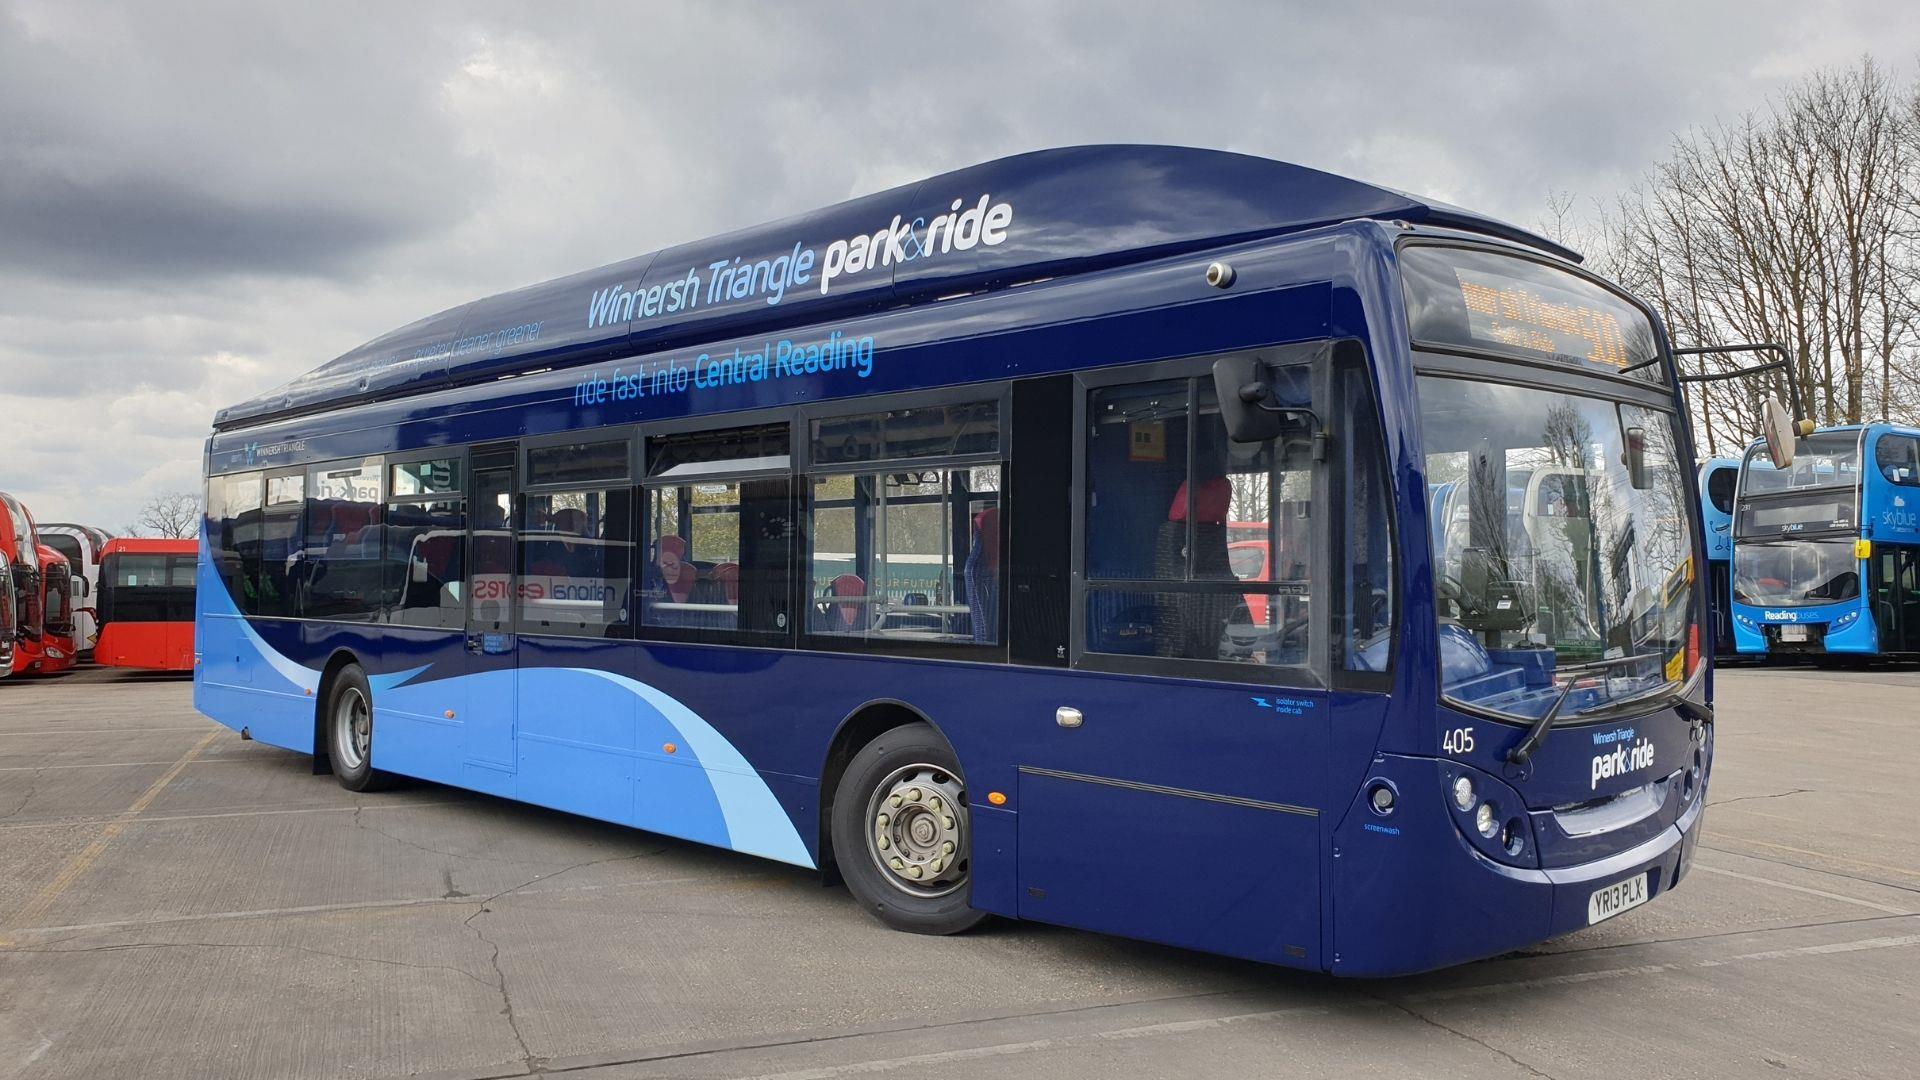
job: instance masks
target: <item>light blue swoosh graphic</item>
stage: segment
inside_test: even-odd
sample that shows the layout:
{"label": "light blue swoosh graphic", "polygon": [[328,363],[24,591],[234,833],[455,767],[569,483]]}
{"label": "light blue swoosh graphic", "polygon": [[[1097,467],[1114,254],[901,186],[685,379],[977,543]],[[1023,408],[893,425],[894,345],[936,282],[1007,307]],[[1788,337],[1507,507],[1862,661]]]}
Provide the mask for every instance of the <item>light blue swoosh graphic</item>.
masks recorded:
{"label": "light blue swoosh graphic", "polygon": [[738,750],[703,718],[675,698],[648,685],[614,673],[592,669],[565,669],[609,681],[640,697],[679,732],[682,740],[698,757],[722,810],[733,849],[811,868],[816,865],[789,817],[764,781]]}
{"label": "light blue swoosh graphic", "polygon": [[[659,689],[616,673],[586,668],[533,668],[520,669],[522,675],[556,683],[549,701],[566,702],[565,682],[586,678],[615,686],[637,699],[636,732],[659,724],[671,729],[696,762],[654,763],[645,768],[670,769],[673,780],[660,787],[654,798],[668,795],[675,783],[706,783],[721,821],[703,824],[713,805],[701,812],[692,801],[649,808],[661,815],[661,831],[808,868],[817,866],[788,814],[752,765],[724,735],[688,706]],[[271,647],[237,611],[223,583],[212,570],[203,554],[197,583],[205,613],[229,616],[252,651],[290,686],[289,696],[316,695],[322,676]],[[398,672],[368,677],[379,707],[405,706],[415,694],[435,695],[439,684],[412,684],[431,664]],[[472,683],[473,689],[499,701],[501,687],[481,687],[494,672],[457,675],[444,683]],[[421,703],[414,711],[435,712],[439,709]],[[504,690],[505,700],[512,703],[512,689]],[[590,700],[594,695],[582,692],[580,701]]]}

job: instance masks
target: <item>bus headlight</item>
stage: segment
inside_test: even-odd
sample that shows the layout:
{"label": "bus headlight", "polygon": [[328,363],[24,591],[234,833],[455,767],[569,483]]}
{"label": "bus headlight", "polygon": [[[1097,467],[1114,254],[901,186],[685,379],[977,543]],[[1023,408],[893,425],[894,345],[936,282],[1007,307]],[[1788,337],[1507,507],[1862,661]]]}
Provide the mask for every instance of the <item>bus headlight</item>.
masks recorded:
{"label": "bus headlight", "polygon": [[1452,798],[1457,808],[1464,812],[1472,808],[1475,800],[1475,794],[1472,782],[1467,776],[1462,775],[1455,778],[1452,784]]}
{"label": "bus headlight", "polygon": [[1475,827],[1483,837],[1492,838],[1498,830],[1495,809],[1491,802],[1482,802],[1475,813]]}

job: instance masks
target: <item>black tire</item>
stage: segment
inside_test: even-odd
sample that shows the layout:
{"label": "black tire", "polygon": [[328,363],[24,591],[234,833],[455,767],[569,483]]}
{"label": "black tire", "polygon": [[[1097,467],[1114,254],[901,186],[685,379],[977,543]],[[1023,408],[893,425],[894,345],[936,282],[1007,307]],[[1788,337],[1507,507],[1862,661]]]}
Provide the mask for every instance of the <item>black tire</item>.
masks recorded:
{"label": "black tire", "polygon": [[374,769],[371,765],[373,729],[371,688],[363,670],[356,664],[349,664],[338,671],[330,684],[322,726],[333,773],[342,787],[355,792],[375,791],[388,786],[391,775]]}
{"label": "black tire", "polygon": [[[861,749],[848,765],[835,790],[830,822],[834,854],[841,875],[857,902],[890,927],[908,932],[942,935],[964,932],[986,916],[970,906],[970,834],[964,783],[950,747],[929,724],[917,723],[888,730]],[[884,831],[900,839],[889,845],[895,861],[911,860],[902,870],[920,869],[928,880],[911,881],[901,872],[883,867],[879,840]],[[891,792],[902,796],[902,803],[888,807]],[[882,827],[877,814],[886,812],[890,821]],[[951,842],[950,858],[943,848]]]}

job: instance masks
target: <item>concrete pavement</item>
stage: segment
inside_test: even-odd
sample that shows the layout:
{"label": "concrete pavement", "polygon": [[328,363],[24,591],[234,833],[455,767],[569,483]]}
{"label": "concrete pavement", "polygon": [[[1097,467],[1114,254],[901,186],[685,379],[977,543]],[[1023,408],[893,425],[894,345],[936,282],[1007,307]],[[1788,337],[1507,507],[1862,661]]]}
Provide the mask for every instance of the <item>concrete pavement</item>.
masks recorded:
{"label": "concrete pavement", "polygon": [[310,772],[306,758],[243,741],[194,714],[187,683],[100,671],[0,688],[0,1077],[844,1077],[1362,1076],[1581,1077],[1915,1076],[1920,1013],[1920,673],[1738,670],[1720,673],[1719,759],[1697,872],[1675,893],[1609,922],[1526,952],[1415,979],[1349,983],[1045,926],[996,922],[952,940],[891,933],[801,870],[426,784],[357,796]]}

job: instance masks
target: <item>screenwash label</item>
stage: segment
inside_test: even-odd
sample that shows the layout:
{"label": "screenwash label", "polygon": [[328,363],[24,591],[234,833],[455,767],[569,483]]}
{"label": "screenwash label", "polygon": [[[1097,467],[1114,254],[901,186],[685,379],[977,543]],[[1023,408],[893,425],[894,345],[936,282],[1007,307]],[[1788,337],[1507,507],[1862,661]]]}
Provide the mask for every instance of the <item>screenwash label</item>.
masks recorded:
{"label": "screenwash label", "polygon": [[871,232],[832,241],[820,251],[797,242],[781,255],[746,263],[738,256],[688,268],[681,276],[643,288],[640,282],[608,284],[592,292],[587,311],[588,329],[683,312],[756,297],[776,306],[794,289],[816,288],[821,295],[829,295],[835,283],[874,270],[979,247],[991,248],[1005,242],[1014,219],[1014,205],[983,193],[972,203],[956,197],[947,211],[932,218],[916,217],[909,221],[897,214]]}

